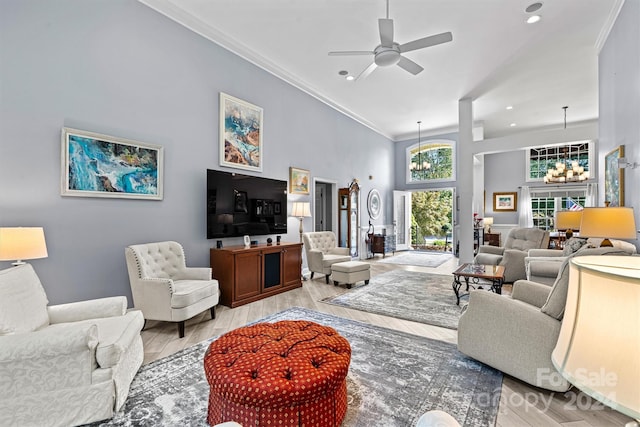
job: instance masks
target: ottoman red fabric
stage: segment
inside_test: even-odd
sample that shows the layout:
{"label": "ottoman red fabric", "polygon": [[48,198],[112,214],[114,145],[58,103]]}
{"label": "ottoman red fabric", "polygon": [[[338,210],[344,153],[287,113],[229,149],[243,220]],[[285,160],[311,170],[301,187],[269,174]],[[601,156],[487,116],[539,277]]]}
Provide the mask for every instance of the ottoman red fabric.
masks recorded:
{"label": "ottoman red fabric", "polygon": [[245,426],[339,426],[345,416],[347,407],[346,379],[351,357],[351,349],[348,341],[332,328],[307,321],[281,321],[274,323],[260,323],[231,331],[212,342],[204,358],[204,367],[210,391],[207,422],[211,425],[228,421],[235,421]]}

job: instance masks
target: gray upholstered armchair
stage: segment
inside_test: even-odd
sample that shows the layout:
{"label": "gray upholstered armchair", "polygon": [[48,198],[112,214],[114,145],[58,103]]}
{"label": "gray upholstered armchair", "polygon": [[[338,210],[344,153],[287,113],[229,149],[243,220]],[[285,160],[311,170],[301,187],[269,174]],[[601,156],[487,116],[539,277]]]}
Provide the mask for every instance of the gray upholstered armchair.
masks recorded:
{"label": "gray upholstered armchair", "polygon": [[553,286],[525,280],[515,282],[510,297],[480,290],[471,292],[468,304],[458,323],[458,350],[469,356],[532,385],[554,391],[567,391],[571,385],[556,370],[551,361],[551,354],[557,342],[566,303],[569,275],[569,263],[571,258],[582,255],[631,255],[627,251],[617,248],[586,248],[566,257],[562,262]]}
{"label": "gray upholstered armchair", "polygon": [[180,338],[184,337],[184,329],[185,321],[202,312],[209,309],[211,314],[211,319],[215,318],[215,307],[218,303],[220,294],[218,281],[212,278],[212,270],[208,268],[187,268],[183,248],[179,243],[171,241],[162,242],[134,245],[128,246],[125,250],[126,261],[135,308],[141,310],[145,319],[178,322],[178,330]]}
{"label": "gray upholstered armchair", "polygon": [[0,397],[0,426],[67,426],[84,424],[109,418],[124,405],[132,380],[143,362],[143,345],[140,333],[143,326],[143,317],[139,311],[127,311],[127,299],[123,296],[105,298],[48,306],[47,295],[37,275],[29,263],[0,271],[0,383],[3,391]]}
{"label": "gray upholstered armchair", "polygon": [[331,265],[340,262],[351,261],[348,248],[337,247],[336,235],[330,231],[323,231],[319,232],[313,232],[303,233],[303,241],[309,270],[311,271],[311,279],[315,273],[324,274],[326,283],[329,284],[329,277],[331,273]]}
{"label": "gray upholstered armchair", "polygon": [[479,248],[473,263],[491,265],[503,265],[505,268],[505,282],[510,283],[526,278],[525,264],[524,260],[530,249],[539,248],[547,248],[549,243],[549,232],[538,228],[514,228],[508,233],[507,238],[503,247],[499,247],[483,245]]}

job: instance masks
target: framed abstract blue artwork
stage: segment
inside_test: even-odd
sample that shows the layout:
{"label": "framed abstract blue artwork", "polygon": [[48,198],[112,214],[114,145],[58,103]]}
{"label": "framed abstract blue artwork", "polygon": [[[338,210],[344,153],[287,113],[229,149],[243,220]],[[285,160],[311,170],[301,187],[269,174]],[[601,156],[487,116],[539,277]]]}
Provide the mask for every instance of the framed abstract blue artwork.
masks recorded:
{"label": "framed abstract blue artwork", "polygon": [[263,109],[247,102],[221,92],[220,97],[220,135],[219,139],[220,159],[220,165],[253,171],[262,172],[263,168]]}
{"label": "framed abstract blue artwork", "polygon": [[61,195],[66,196],[121,198],[157,200],[163,200],[163,148],[159,146],[70,128],[62,128],[61,178]]}

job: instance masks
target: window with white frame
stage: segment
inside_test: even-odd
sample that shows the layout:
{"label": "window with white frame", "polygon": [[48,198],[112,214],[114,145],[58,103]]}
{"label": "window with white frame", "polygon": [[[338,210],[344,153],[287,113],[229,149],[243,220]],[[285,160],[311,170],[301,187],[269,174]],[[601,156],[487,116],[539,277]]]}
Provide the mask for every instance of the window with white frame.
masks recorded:
{"label": "window with white frame", "polygon": [[586,186],[576,186],[569,189],[546,189],[542,188],[536,189],[531,188],[531,207],[533,215],[533,222],[535,227],[551,231],[555,230],[555,216],[556,212],[564,210],[580,210],[585,206],[586,198]]}
{"label": "window with white frame", "polygon": [[571,168],[572,162],[577,161],[579,166],[583,167],[585,172],[590,172],[594,163],[595,141],[577,141],[561,145],[536,147],[526,150],[526,166],[528,173],[526,179],[529,182],[537,182],[542,181],[549,169],[555,168],[557,163],[564,163],[566,167]]}
{"label": "window with white frame", "polygon": [[406,169],[407,182],[426,182],[449,181],[455,180],[455,141],[445,140],[429,140],[425,142],[417,143],[408,147],[406,153],[407,165]]}

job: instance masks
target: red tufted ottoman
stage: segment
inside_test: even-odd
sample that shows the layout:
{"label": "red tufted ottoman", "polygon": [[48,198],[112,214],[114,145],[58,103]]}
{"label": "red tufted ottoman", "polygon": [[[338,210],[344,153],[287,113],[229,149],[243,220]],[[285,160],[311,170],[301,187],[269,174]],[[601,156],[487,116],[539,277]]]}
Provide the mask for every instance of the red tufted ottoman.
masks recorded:
{"label": "red tufted ottoman", "polygon": [[348,341],[331,328],[308,321],[281,321],[274,323],[260,323],[231,331],[212,342],[204,358],[204,369],[210,388],[208,415],[207,422],[212,425],[226,421],[235,421],[245,426],[340,426],[347,409],[346,379],[351,357],[351,349]]}

